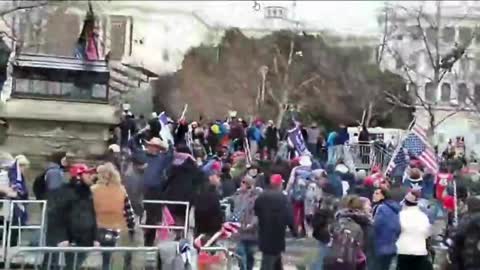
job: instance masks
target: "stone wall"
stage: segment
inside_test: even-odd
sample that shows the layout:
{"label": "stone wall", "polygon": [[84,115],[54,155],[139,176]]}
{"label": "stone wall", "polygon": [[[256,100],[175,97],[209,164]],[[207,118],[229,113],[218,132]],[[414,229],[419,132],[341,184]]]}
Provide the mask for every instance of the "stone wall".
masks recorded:
{"label": "stone wall", "polygon": [[0,118],[5,119],[8,125],[3,142],[0,146],[0,151],[10,152],[12,155],[25,154],[32,162],[33,167],[41,166],[49,154],[56,151],[68,151],[74,158],[92,160],[106,152],[108,136],[108,128],[118,122],[114,107],[106,104],[94,104],[39,100],[23,99],[12,99],[0,107]]}

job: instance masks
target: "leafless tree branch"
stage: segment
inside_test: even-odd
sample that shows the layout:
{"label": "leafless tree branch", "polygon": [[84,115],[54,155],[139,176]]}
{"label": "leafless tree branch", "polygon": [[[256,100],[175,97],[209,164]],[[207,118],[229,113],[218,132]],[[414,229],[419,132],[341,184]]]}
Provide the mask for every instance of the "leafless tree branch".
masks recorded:
{"label": "leafless tree branch", "polygon": [[34,1],[34,3],[32,4],[16,6],[17,7],[12,7],[8,9],[4,10],[0,10],[0,16],[4,16],[6,15],[17,11],[31,9],[40,7],[45,6],[47,5],[47,1]]}

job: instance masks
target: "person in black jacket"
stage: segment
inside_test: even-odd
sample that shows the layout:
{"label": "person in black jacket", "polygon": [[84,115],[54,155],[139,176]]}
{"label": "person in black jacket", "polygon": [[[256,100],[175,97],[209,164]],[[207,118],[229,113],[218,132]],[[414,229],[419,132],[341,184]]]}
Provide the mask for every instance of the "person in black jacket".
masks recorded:
{"label": "person in black jacket", "polygon": [[199,238],[206,240],[220,230],[224,221],[224,215],[221,208],[219,190],[221,183],[220,175],[221,173],[221,165],[218,161],[213,164],[206,174],[208,177],[208,182],[204,185],[196,198],[194,203],[195,211],[195,236],[205,236]]}
{"label": "person in black jacket", "polygon": [[280,174],[273,174],[270,179],[271,189],[268,189],[259,196],[255,202],[254,208],[255,214],[258,218],[258,222],[259,248],[262,253],[262,257],[261,270],[283,270],[281,254],[285,251],[285,241],[286,227],[288,226],[293,235],[296,236],[296,231],[294,227],[293,210],[286,195],[282,193],[283,185],[283,180]]}
{"label": "person in black jacket", "polygon": [[[96,218],[90,186],[93,184],[93,176],[94,169],[89,169],[85,164],[75,164],[70,169],[71,181],[62,187],[51,192],[47,196],[47,227],[46,242],[47,246],[56,246],[65,247],[73,245],[82,247],[95,246],[99,245],[96,240],[97,234],[97,229]],[[78,254],[76,261],[76,266],[73,265],[74,261],[74,254],[66,254],[66,269],[75,269],[80,266],[86,257],[86,254]],[[51,263],[59,260],[52,257]]]}

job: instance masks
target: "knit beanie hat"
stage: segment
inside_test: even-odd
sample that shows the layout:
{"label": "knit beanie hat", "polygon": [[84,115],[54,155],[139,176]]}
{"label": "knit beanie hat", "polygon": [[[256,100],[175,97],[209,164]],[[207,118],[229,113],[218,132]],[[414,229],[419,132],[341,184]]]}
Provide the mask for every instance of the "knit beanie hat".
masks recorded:
{"label": "knit beanie hat", "polygon": [[417,205],[418,203],[418,201],[421,196],[421,192],[418,190],[412,190],[406,194],[405,199],[404,197],[405,202],[409,203],[411,205]]}

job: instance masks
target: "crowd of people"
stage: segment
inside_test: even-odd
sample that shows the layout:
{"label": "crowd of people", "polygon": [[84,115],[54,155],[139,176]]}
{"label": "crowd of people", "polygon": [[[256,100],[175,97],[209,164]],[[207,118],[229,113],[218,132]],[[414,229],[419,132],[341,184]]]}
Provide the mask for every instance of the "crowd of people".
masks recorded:
{"label": "crowd of people", "polygon": [[[442,244],[450,249],[450,269],[480,269],[476,246],[480,240],[475,230],[480,225],[478,215],[480,199],[469,194],[447,167],[442,166],[439,175],[434,175],[413,157],[410,161],[408,178],[404,179],[389,179],[379,166],[372,168],[371,172],[353,170],[344,162],[342,154],[334,148],[349,140],[344,126],[331,133],[324,142],[321,130],[314,124],[303,130],[309,153],[295,155],[295,148],[285,142],[285,131],[280,130],[270,121],[253,120],[249,125],[244,120],[232,117],[225,121],[216,121],[206,125],[181,119],[162,126],[156,115],[147,121],[143,117],[137,120],[127,111],[120,126],[118,138],[114,139],[104,159],[99,166],[94,167],[72,162],[64,152],[53,153],[44,171],[35,180],[32,188],[36,198],[47,200],[46,246],[97,246],[138,245],[153,246],[160,240],[155,229],[138,230],[138,221],[144,219],[145,224],[161,224],[165,217],[165,208],[154,205],[142,204],[143,200],[188,201],[193,208],[194,244],[199,249],[220,232],[236,245],[236,252],[240,257],[239,266],[241,270],[252,270],[255,264],[255,251],[262,252],[261,270],[282,269],[282,255],[286,247],[287,227],[291,236],[300,238],[313,237],[318,243],[318,253],[308,266],[316,270],[330,269],[381,270],[389,269],[395,260],[398,270],[433,269],[433,254],[434,224],[441,216],[448,217]],[[8,185],[0,187],[0,192],[10,199],[28,199],[29,195],[24,172],[29,164],[27,157],[19,155],[9,168]],[[166,208],[177,226],[185,225],[185,207],[172,205]],[[11,222],[27,223],[28,217],[26,210],[18,205]],[[103,269],[109,269],[110,254],[103,253]],[[221,205],[222,201],[231,205],[232,212],[227,216]],[[173,141],[162,136],[162,129],[168,129]],[[66,256],[67,267],[72,266],[74,258]],[[126,256],[125,265],[131,265],[131,256]],[[173,237],[177,240],[187,236],[177,233]],[[86,258],[81,256],[75,259],[78,265]],[[12,237],[12,246],[16,243],[18,237]],[[322,156],[322,144],[326,155]]]}

